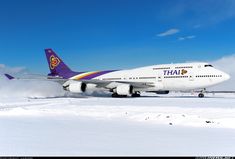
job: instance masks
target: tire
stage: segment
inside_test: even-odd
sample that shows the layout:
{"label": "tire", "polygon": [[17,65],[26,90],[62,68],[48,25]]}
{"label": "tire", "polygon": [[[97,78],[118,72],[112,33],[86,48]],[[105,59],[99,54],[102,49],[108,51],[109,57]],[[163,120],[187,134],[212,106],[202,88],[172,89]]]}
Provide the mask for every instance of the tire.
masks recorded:
{"label": "tire", "polygon": [[114,98],[123,98],[128,96],[126,95],[118,95],[117,93],[113,93],[112,96]]}
{"label": "tire", "polygon": [[131,97],[140,97],[140,94],[136,93],[131,95],[133,96]]}
{"label": "tire", "polygon": [[201,93],[197,96],[200,98],[204,98],[204,94],[202,93]]}

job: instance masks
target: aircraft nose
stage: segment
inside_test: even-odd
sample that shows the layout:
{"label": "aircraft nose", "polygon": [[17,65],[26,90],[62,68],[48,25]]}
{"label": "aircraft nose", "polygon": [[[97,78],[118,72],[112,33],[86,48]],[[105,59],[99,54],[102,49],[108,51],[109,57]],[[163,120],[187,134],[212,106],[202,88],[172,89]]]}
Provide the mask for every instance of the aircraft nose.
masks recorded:
{"label": "aircraft nose", "polygon": [[230,75],[226,73],[223,73],[223,77],[225,81],[230,79]]}

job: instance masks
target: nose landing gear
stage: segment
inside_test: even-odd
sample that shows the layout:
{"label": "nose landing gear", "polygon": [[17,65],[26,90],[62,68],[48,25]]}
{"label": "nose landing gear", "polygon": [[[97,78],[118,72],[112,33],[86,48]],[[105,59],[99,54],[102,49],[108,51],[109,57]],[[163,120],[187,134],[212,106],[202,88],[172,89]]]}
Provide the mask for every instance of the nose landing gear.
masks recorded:
{"label": "nose landing gear", "polygon": [[198,97],[200,98],[204,98],[204,94],[203,93],[199,93]]}
{"label": "nose landing gear", "polygon": [[199,93],[198,97],[200,98],[204,98],[206,96],[204,94],[206,90],[205,88]]}

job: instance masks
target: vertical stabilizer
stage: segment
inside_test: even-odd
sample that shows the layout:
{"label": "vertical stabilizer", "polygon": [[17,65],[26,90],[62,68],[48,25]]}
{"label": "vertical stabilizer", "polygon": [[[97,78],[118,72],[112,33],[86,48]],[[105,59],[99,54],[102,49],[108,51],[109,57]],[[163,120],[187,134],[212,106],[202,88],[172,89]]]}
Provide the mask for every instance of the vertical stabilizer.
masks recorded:
{"label": "vertical stabilizer", "polygon": [[73,72],[62,60],[52,49],[45,49],[45,51],[49,67],[51,73],[48,75],[53,76],[59,76],[64,78],[68,76],[67,75],[72,73]]}

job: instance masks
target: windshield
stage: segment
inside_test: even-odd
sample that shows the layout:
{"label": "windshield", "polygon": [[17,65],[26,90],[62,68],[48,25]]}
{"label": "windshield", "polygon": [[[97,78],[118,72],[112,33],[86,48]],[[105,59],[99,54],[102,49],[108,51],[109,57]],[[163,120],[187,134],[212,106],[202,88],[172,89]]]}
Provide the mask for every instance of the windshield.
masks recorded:
{"label": "windshield", "polygon": [[206,64],[208,65],[205,65],[205,67],[214,67],[210,64]]}

